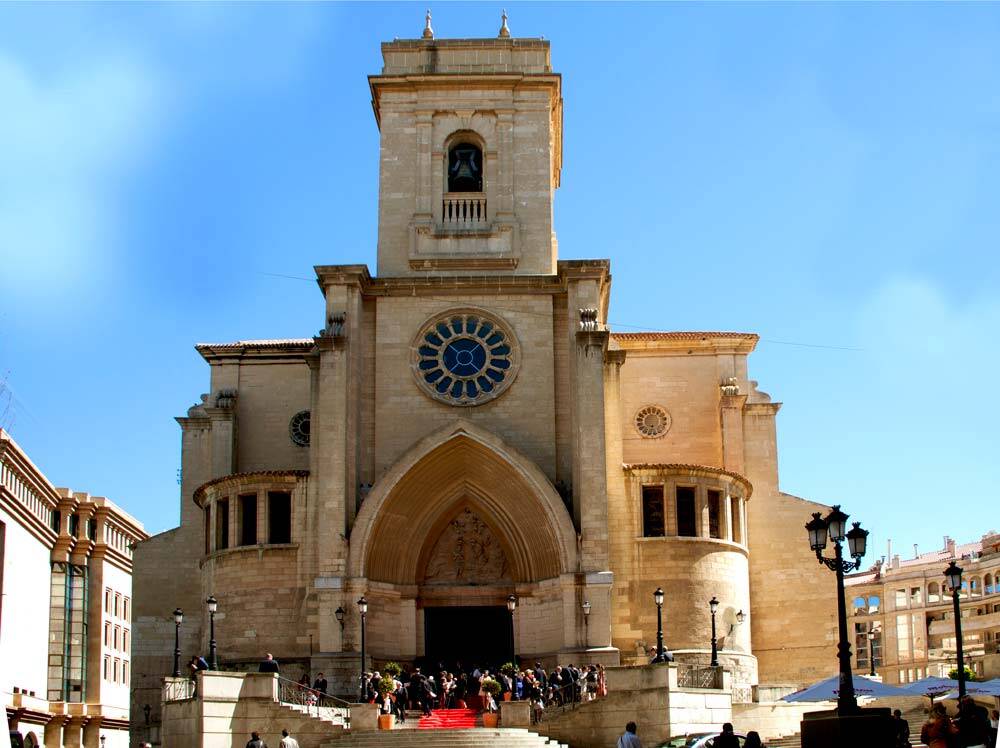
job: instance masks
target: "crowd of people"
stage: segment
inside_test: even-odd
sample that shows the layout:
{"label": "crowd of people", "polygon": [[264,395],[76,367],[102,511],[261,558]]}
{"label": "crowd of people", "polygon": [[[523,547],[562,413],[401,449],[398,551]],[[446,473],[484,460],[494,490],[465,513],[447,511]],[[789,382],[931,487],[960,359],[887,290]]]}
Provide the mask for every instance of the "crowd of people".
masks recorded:
{"label": "crowd of people", "polygon": [[406,720],[406,709],[419,710],[428,715],[435,709],[471,708],[486,712],[498,711],[498,700],[529,701],[536,719],[547,709],[573,702],[587,701],[607,694],[604,666],[594,664],[578,667],[573,664],[556,666],[550,673],[537,661],[532,668],[518,668],[509,663],[495,670],[475,665],[467,669],[458,662],[452,669],[436,668],[437,675],[424,673],[419,666],[406,673],[393,667],[364,674],[363,689],[366,701],[379,704],[383,713],[394,713],[400,721]]}
{"label": "crowd of people", "polygon": [[992,748],[998,745],[997,739],[998,712],[994,710],[991,716],[984,707],[980,706],[968,695],[959,700],[957,712],[954,717],[949,716],[943,703],[936,703],[931,709],[928,719],[921,729],[921,742],[931,748],[951,748],[951,746]]}

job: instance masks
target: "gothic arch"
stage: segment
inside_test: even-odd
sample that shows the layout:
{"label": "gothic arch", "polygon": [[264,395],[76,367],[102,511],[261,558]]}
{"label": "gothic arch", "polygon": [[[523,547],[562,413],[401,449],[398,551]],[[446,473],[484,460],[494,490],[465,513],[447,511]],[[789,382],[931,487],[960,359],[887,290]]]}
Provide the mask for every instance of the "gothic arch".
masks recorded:
{"label": "gothic arch", "polygon": [[427,543],[433,543],[442,526],[463,506],[470,506],[495,532],[504,549],[514,582],[538,581],[577,571],[577,535],[561,499],[539,466],[495,435],[462,419],[423,439],[402,456],[373,487],[357,515],[350,540],[348,575],[374,581],[398,584],[418,584],[424,571]]}

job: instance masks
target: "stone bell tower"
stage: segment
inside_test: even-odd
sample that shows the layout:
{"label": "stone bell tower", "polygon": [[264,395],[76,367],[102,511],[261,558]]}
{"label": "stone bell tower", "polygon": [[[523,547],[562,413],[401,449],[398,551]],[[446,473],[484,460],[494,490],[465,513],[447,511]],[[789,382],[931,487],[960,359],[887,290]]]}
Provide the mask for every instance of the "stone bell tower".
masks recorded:
{"label": "stone bell tower", "polygon": [[557,250],[553,226],[553,198],[560,179],[562,135],[561,77],[551,70],[549,41],[511,38],[505,16],[498,38],[435,40],[428,15],[422,40],[398,40],[382,44],[384,65],[380,75],[369,76],[373,108],[381,132],[378,259],[378,276],[518,274],[555,274]]}

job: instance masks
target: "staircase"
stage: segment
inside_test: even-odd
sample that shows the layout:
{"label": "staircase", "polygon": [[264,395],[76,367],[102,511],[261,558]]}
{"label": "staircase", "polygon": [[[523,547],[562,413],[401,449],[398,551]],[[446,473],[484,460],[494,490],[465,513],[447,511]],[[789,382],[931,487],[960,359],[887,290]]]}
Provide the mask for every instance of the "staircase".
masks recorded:
{"label": "staircase", "polygon": [[[902,717],[907,721],[910,728],[910,741],[913,748],[921,748],[925,745],[920,740],[921,728],[926,719],[926,712],[924,708],[918,707],[903,711]],[[795,733],[790,735],[770,739],[765,741],[767,748],[801,748],[801,733]]]}
{"label": "staircase", "polygon": [[346,733],[341,737],[321,743],[320,748],[408,748],[416,744],[423,748],[568,748],[561,744],[522,728],[475,728],[469,729],[422,730],[417,738],[412,730],[407,729],[354,733]]}

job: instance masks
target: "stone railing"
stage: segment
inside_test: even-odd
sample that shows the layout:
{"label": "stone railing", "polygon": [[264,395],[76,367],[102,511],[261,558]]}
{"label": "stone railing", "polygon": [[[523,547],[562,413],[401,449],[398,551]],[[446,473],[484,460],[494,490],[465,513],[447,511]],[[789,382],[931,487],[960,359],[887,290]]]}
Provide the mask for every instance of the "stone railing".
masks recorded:
{"label": "stone railing", "polygon": [[485,195],[481,193],[450,193],[444,196],[442,203],[442,222],[446,227],[457,228],[470,228],[484,226],[487,222],[487,203]]}
{"label": "stone railing", "polygon": [[189,700],[195,698],[195,682],[189,678],[181,677],[164,678],[162,693],[162,701],[165,703]]}
{"label": "stone railing", "polygon": [[723,689],[723,668],[718,666],[677,663],[677,685],[681,688]]}

